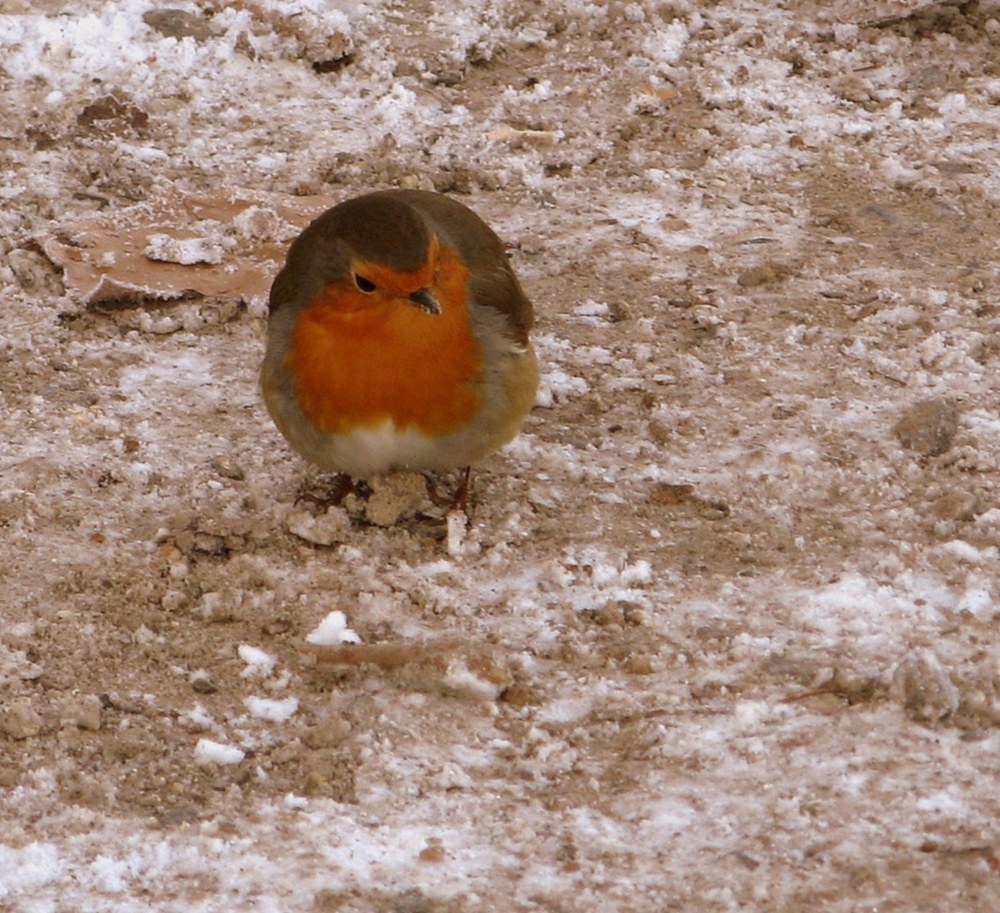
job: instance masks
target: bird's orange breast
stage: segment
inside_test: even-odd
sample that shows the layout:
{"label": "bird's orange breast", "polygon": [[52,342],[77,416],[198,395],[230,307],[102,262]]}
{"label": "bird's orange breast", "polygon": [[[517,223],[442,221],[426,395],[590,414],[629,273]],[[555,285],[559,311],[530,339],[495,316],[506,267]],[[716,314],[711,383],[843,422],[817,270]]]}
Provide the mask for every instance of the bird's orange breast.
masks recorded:
{"label": "bird's orange breast", "polygon": [[414,428],[428,435],[446,435],[469,423],[481,405],[478,387],[482,375],[481,350],[469,324],[468,273],[455,251],[441,247],[434,290],[441,304],[441,314],[432,316],[404,298],[388,296],[371,299],[358,290],[340,285],[330,286],[301,311],[293,331],[286,364],[294,376],[299,407],[316,429],[325,433],[348,433],[359,428],[376,427],[391,419],[399,429]]}

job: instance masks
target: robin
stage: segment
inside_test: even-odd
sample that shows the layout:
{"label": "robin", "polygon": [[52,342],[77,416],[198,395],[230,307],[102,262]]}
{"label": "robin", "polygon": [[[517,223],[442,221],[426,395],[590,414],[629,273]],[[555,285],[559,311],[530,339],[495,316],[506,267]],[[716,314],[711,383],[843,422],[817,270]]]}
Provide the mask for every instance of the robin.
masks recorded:
{"label": "robin", "polygon": [[500,239],[474,212],[445,195],[417,190],[391,190],[371,193],[339,203],[312,222],[293,243],[271,290],[267,347],[260,377],[266,406],[280,431],[299,453],[325,471],[339,472],[348,481],[403,469],[421,472],[466,468],[462,489],[467,493],[469,467],[514,438],[533,403],[540,374],[529,340],[534,311],[514,274]]}

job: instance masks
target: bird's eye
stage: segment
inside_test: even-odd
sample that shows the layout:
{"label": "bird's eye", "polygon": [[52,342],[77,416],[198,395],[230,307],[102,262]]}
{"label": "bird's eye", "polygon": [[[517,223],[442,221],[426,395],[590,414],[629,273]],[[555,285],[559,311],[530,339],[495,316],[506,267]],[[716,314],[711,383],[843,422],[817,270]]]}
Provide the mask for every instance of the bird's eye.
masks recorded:
{"label": "bird's eye", "polygon": [[355,283],[359,290],[366,293],[373,292],[376,288],[375,283],[359,274],[355,273],[354,278]]}

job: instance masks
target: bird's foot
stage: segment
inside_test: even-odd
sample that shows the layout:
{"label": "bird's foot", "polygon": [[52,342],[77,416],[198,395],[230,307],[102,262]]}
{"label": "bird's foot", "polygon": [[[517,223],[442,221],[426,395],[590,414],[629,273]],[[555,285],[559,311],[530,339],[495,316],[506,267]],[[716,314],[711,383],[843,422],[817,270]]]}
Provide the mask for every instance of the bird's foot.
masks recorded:
{"label": "bird's foot", "polygon": [[339,473],[333,478],[332,485],[322,492],[317,485],[311,490],[300,490],[295,499],[296,505],[303,502],[310,503],[324,510],[330,507],[340,507],[349,494],[358,494],[358,483],[350,476],[344,473]]}
{"label": "bird's foot", "polygon": [[458,510],[463,512],[468,516],[470,512],[472,497],[472,475],[471,466],[467,466],[462,472],[458,488],[450,495],[442,494],[431,477],[424,475],[428,497],[436,506],[445,508],[447,512]]}

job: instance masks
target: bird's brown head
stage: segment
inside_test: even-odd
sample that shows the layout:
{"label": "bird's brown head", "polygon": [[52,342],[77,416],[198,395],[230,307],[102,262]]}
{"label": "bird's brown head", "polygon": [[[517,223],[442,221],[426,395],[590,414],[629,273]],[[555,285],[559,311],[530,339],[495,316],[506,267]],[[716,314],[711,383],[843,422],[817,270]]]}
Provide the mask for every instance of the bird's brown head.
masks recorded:
{"label": "bird's brown head", "polygon": [[[413,208],[391,197],[373,194],[347,201],[333,208],[310,225],[290,248],[286,270],[297,294],[293,296],[303,303],[315,304],[320,302],[339,311],[348,312],[393,305],[412,306],[431,315],[440,315],[440,304],[434,291],[441,245]],[[281,303],[272,296],[272,308]]]}

